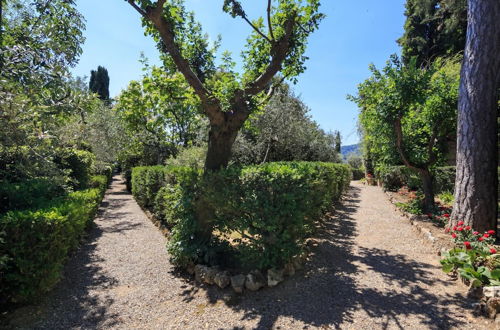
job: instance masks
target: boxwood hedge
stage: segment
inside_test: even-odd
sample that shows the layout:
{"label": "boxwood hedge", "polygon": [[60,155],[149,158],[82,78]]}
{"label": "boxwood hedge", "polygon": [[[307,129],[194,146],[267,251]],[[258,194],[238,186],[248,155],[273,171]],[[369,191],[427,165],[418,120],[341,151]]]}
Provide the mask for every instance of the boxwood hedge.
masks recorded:
{"label": "boxwood hedge", "polygon": [[67,195],[50,200],[42,207],[37,209],[17,210],[12,210],[0,215],[0,278],[0,304],[26,302],[51,289],[60,277],[62,268],[70,250],[76,247],[83,234],[86,227],[91,223],[105,192],[109,179],[104,176],[94,176],[89,179],[92,188],[71,193]]}
{"label": "boxwood hedge", "polygon": [[[142,167],[134,168],[132,178],[133,194],[142,206],[151,207],[155,214],[163,221],[172,228],[172,235],[168,245],[173,262],[181,266],[191,262],[203,262],[215,264],[222,264],[242,268],[258,268],[263,269],[282,266],[303,252],[306,239],[311,235],[319,218],[331,205],[332,201],[338,200],[349,185],[351,174],[349,166],[340,164],[313,162],[284,162],[246,167],[232,167],[218,172],[202,174],[200,170],[177,167]],[[214,236],[208,247],[193,239],[198,229],[195,211],[195,202],[203,199],[204,206],[214,210],[213,228]]]}

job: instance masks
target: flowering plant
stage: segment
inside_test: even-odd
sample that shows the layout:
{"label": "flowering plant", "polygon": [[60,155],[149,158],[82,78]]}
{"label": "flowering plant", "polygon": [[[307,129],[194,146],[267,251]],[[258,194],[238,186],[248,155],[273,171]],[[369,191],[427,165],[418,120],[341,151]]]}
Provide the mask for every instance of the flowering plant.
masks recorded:
{"label": "flowering plant", "polygon": [[456,246],[447,252],[443,253],[443,258],[441,261],[443,271],[447,273],[459,274],[464,279],[468,280],[473,287],[493,285],[500,285],[500,255],[493,246],[495,239],[495,232],[492,230],[482,233],[473,230],[470,226],[465,226],[461,220],[452,228],[447,228],[446,231],[451,232],[451,236]]}
{"label": "flowering plant", "polygon": [[443,227],[447,225],[449,220],[452,209],[449,207],[444,206],[440,206],[436,208],[435,212],[427,214],[428,218],[437,224],[438,226]]}

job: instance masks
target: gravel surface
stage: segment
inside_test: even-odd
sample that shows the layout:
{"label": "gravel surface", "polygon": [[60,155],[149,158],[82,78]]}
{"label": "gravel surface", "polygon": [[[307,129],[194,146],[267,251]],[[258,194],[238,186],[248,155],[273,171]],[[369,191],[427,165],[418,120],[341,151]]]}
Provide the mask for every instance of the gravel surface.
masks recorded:
{"label": "gravel surface", "polygon": [[322,234],[311,242],[313,254],[305,269],[274,288],[237,295],[228,289],[223,290],[196,284],[188,277],[177,274],[169,262],[165,247],[166,240],[125,190],[121,178],[115,177],[88,238],[67,264],[64,278],[54,291],[35,306],[26,307],[15,312],[7,328],[32,329],[257,329],[298,329],[321,328],[364,329],[471,329],[492,328],[492,323],[483,319],[472,319],[469,310],[471,302],[464,299],[465,286],[448,280],[439,269],[438,257],[417,238],[410,225],[397,215],[380,188],[353,183],[349,193],[333,215],[327,217]]}

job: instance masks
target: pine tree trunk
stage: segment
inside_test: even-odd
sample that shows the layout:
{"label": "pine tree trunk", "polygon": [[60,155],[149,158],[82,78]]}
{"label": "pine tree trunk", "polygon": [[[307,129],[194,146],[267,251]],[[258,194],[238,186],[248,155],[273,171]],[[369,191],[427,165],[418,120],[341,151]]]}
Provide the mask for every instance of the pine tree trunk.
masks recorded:
{"label": "pine tree trunk", "polygon": [[500,81],[500,0],[468,0],[468,18],[467,39],[461,75],[458,114],[457,167],[455,190],[455,204],[452,216],[452,222],[462,221],[479,231],[496,229],[497,221],[497,115],[498,90]]}

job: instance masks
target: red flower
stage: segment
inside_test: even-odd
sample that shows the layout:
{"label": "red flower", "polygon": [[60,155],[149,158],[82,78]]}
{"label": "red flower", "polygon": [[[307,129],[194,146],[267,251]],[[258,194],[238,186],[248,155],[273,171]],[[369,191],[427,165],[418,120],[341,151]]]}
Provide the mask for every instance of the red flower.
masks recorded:
{"label": "red flower", "polygon": [[464,228],[463,227],[459,227],[458,226],[457,231],[463,231]]}
{"label": "red flower", "polygon": [[489,230],[487,233],[491,235],[494,235],[495,233],[495,231],[493,230]]}
{"label": "red flower", "polygon": [[471,230],[471,226],[467,226],[466,225],[465,230]]}
{"label": "red flower", "polygon": [[472,249],[471,243],[467,241],[465,241],[464,244],[467,250]]}
{"label": "red flower", "polygon": [[479,235],[480,233],[476,231],[475,232],[474,230],[473,235]]}
{"label": "red flower", "polygon": [[485,239],[482,237],[481,237],[477,240],[482,241]]}
{"label": "red flower", "polygon": [[486,233],[482,236],[486,238],[490,237],[491,236],[487,233]]}
{"label": "red flower", "polygon": [[459,226],[461,226],[465,223],[463,221],[459,221],[457,224]]}
{"label": "red flower", "polygon": [[454,233],[453,232],[451,236],[453,236],[451,237],[455,239],[456,237],[457,239],[457,235]]}
{"label": "red flower", "polygon": [[442,215],[445,217],[448,218],[450,217],[450,214],[446,213]]}
{"label": "red flower", "polygon": [[457,226],[454,226],[453,229],[455,232],[457,230]]}
{"label": "red flower", "polygon": [[445,233],[449,233],[450,229],[451,228],[446,228],[445,231]]}
{"label": "red flower", "polygon": [[491,255],[492,254],[498,253],[497,252],[497,250],[493,248],[490,248]]}

